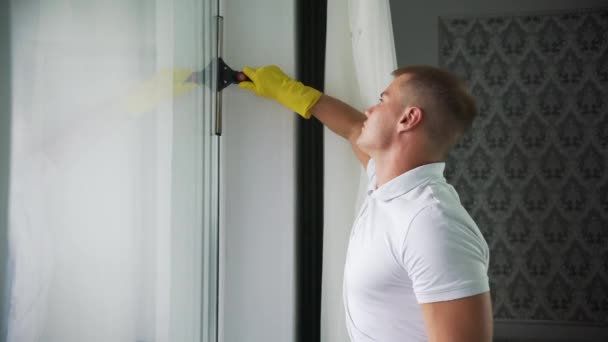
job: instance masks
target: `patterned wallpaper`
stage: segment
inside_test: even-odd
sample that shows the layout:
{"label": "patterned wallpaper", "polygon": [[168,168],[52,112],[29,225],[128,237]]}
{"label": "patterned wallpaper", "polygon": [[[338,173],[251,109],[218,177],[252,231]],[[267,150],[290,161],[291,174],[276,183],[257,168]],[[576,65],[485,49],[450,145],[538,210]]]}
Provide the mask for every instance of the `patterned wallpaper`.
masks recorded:
{"label": "patterned wallpaper", "polygon": [[464,205],[475,219],[490,245],[491,253],[490,277],[495,318],[505,319],[584,321],[608,326],[608,8],[572,12],[474,17],[443,17],[439,19],[440,65],[459,74],[467,80],[477,101],[479,114],[472,128],[453,151],[447,162],[446,177],[457,189]]}

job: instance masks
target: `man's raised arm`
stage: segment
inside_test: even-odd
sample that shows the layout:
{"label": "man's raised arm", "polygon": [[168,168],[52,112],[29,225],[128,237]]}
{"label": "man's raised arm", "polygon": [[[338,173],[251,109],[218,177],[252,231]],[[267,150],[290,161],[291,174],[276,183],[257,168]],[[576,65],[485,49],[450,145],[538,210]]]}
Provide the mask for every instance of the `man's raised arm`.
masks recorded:
{"label": "man's raised arm", "polygon": [[365,168],[370,157],[357,147],[356,142],[366,119],[365,115],[347,104],[330,96],[324,95],[315,89],[290,78],[286,75],[276,66],[268,66],[255,69],[246,67],[242,70],[252,82],[242,82],[238,85],[261,96],[273,99],[307,119],[313,115],[328,128],[349,141],[357,157]]}
{"label": "man's raised arm", "polygon": [[356,142],[360,135],[363,124],[366,119],[365,115],[349,105],[331,96],[323,95],[310,110],[313,115],[327,127],[335,133],[349,141],[354,152],[365,169],[370,157],[357,146]]}

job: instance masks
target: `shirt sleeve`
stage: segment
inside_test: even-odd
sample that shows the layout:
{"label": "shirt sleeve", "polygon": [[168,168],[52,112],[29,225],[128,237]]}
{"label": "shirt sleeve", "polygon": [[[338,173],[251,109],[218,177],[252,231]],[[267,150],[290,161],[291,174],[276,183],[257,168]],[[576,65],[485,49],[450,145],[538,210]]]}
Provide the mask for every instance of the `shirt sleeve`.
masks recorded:
{"label": "shirt sleeve", "polygon": [[471,296],[489,291],[489,282],[487,274],[489,259],[489,254],[487,245],[473,221],[458,219],[458,215],[451,216],[437,204],[433,204],[426,207],[420,211],[412,221],[403,244],[403,264],[412,281],[413,289],[419,304],[451,300]]}

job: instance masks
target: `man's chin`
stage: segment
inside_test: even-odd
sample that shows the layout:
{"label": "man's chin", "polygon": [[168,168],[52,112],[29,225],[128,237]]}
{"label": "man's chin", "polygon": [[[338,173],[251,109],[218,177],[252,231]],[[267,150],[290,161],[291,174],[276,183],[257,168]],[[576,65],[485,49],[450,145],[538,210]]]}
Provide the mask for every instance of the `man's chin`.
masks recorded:
{"label": "man's chin", "polygon": [[361,135],[354,144],[361,150],[366,153],[368,153],[368,149],[366,144],[365,143],[364,138],[363,140]]}
{"label": "man's chin", "polygon": [[355,142],[355,146],[356,146],[361,149],[362,149],[362,142],[361,135],[360,135]]}

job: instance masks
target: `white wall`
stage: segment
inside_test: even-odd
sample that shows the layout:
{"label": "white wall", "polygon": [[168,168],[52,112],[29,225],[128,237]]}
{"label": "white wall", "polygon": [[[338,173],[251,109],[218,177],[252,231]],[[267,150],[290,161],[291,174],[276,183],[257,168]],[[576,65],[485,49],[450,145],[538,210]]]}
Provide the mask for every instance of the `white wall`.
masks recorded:
{"label": "white wall", "polygon": [[[294,264],[295,194],[295,118],[293,113],[273,102],[253,95],[235,86],[224,89],[224,133],[222,139],[222,179],[221,204],[222,256],[220,293],[220,340],[226,342],[261,341],[293,341],[295,324]],[[277,64],[289,75],[294,76],[295,66],[294,0],[225,0],[223,4],[224,28],[224,59],[234,69],[242,69],[244,65],[255,66]]]}

